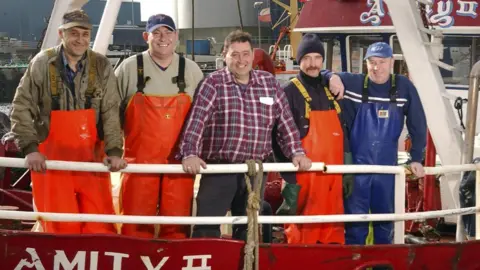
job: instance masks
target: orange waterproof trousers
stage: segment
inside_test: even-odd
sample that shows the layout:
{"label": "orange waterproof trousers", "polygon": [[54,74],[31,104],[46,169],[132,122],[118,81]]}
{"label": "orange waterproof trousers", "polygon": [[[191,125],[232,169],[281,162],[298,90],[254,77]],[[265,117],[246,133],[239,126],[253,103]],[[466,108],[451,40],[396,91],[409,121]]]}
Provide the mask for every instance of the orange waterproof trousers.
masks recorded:
{"label": "orange waterproof trousers", "polygon": [[[73,171],[48,170],[44,173],[31,172],[31,176],[33,188],[33,197],[39,212],[69,213],[102,214],[115,214],[112,198],[110,177],[110,173],[83,172]],[[52,111],[50,127],[48,138],[39,145],[39,152],[46,156],[48,160],[55,160],[85,162],[101,162],[104,156],[102,144],[98,139],[96,125],[96,118],[94,109],[65,111]],[[73,234],[90,233],[116,233],[115,225],[110,223],[72,222],[53,222],[41,221],[44,231],[50,233],[69,233]]]}
{"label": "orange waterproof trousers", "polygon": [[[162,96],[148,96],[138,91],[132,98],[126,108],[124,129],[125,135],[125,159],[130,163],[169,164],[181,164],[174,160],[173,156],[182,127],[191,105],[191,99],[187,94],[180,94],[168,97]],[[194,176],[184,174],[137,174],[123,173],[120,206],[121,211],[124,215],[165,216],[191,216],[193,195]],[[190,226],[174,225],[161,225],[159,231],[158,237],[166,239],[177,239],[186,238],[189,234]],[[147,238],[153,238],[155,234],[155,226],[138,224],[123,224],[121,234]]]}
{"label": "orange waterproof trousers", "polygon": [[[319,215],[340,214],[344,214],[343,202],[342,175],[332,174],[325,174],[322,172],[303,172],[297,174],[297,182],[301,187],[297,204],[297,215]],[[327,164],[343,164],[343,132],[336,110],[329,110],[327,111],[310,111],[310,126],[308,134],[302,139],[302,144],[309,158],[314,162],[324,162]],[[345,244],[345,238],[344,227],[343,223],[324,223],[320,224],[287,224],[285,232],[289,243],[313,244],[322,243],[326,244],[331,243]]]}

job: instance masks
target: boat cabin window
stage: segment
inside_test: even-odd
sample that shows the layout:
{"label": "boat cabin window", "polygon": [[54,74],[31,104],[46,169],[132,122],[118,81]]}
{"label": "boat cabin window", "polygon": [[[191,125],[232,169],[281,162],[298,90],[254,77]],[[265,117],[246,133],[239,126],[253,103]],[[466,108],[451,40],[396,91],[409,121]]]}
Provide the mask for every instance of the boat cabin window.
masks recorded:
{"label": "boat cabin window", "polygon": [[368,47],[373,43],[383,41],[383,38],[379,35],[351,35],[346,37],[347,62],[347,71],[354,73],[362,73],[366,74],[367,70],[365,61],[363,59]]}
{"label": "boat cabin window", "polygon": [[326,69],[330,70],[334,72],[342,72],[341,55],[341,49],[339,40],[334,38],[322,38],[325,51],[325,56],[323,68]]}
{"label": "boat cabin window", "polygon": [[[464,36],[459,36],[446,36],[443,41],[444,48],[443,59],[440,60],[455,67],[456,69],[452,71],[445,70],[440,68],[441,74],[447,87],[450,85],[463,86],[468,86],[469,82],[469,74],[471,69],[476,62],[480,60],[480,37]],[[392,45],[395,54],[401,54],[401,50],[400,45],[396,36],[392,37]],[[396,61],[395,72],[399,72],[400,66],[406,66],[404,61]]]}
{"label": "boat cabin window", "polygon": [[404,60],[399,41],[397,36],[393,34],[390,38],[390,45],[392,48],[395,60],[394,65],[392,72],[392,73],[399,74],[403,75],[408,77],[408,68],[406,63]]}

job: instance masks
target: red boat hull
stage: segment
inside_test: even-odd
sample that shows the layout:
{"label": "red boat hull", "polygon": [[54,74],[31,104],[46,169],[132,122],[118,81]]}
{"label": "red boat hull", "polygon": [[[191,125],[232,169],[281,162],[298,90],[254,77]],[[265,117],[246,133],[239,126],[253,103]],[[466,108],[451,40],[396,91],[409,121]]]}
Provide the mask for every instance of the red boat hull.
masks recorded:
{"label": "red boat hull", "polygon": [[[121,236],[87,235],[55,235],[15,231],[1,231],[0,240],[0,261],[1,269],[33,269],[37,270],[48,269],[107,270],[133,269],[137,270],[146,269],[199,270],[214,269],[243,269],[243,243],[231,240],[210,239],[167,241],[139,239]],[[480,250],[480,241],[474,241],[459,244],[447,243],[420,245],[362,246],[334,246],[320,245],[310,246],[277,244],[271,245],[262,245],[260,253],[260,270],[304,269],[365,269],[370,266],[379,265],[389,265],[395,269],[458,269],[467,270],[480,269],[478,257]]]}

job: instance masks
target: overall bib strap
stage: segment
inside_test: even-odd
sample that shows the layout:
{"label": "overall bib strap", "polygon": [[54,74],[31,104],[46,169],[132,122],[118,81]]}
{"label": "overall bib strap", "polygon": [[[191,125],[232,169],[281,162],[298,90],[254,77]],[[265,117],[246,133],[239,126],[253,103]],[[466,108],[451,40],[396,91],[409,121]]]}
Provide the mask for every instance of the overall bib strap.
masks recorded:
{"label": "overall bib strap", "polygon": [[362,103],[368,103],[368,75],[365,75],[364,79],[364,83],[362,91]]}
{"label": "overall bib strap", "polygon": [[298,79],[299,78],[293,78],[291,81],[295,84],[297,88],[305,99],[305,119],[309,119],[310,115],[311,109],[310,103],[312,100],[306,89],[303,85]]}
{"label": "overall bib strap", "polygon": [[326,86],[324,86],[324,89],[327,97],[330,102],[331,100],[331,103],[335,109],[338,115],[339,114],[341,113],[341,109],[338,103],[334,98],[331,93],[328,87]]}
{"label": "overall bib strap", "polygon": [[179,94],[184,94],[185,92],[186,87],[185,76],[185,59],[184,57],[180,55],[179,58],[179,63],[178,76],[172,79],[173,83],[176,83],[179,89],[178,95]]}
{"label": "overall bib strap", "polygon": [[91,107],[91,101],[94,95],[96,82],[96,74],[97,68],[96,57],[95,53],[91,52],[88,55],[89,68],[88,79],[88,86],[85,94],[86,100],[85,109],[90,109]]}
{"label": "overall bib strap", "polygon": [[397,75],[393,74],[391,76],[391,85],[392,85],[389,93],[390,97],[390,101],[391,103],[395,103],[397,102],[397,98],[398,94],[396,87],[396,76]]}
{"label": "overall bib strap", "polygon": [[[85,109],[91,109],[91,100],[94,94],[95,90],[97,65],[96,60],[96,56],[93,52],[89,52],[87,60],[89,64],[88,84],[87,89],[85,93],[86,101],[85,105]],[[57,69],[53,61],[49,66],[49,72],[50,86],[52,101],[52,110],[59,110],[60,106],[58,86],[57,75]],[[49,59],[55,57],[55,50],[52,48],[46,51]],[[74,89],[71,90],[74,91]]]}
{"label": "overall bib strap", "polygon": [[[49,71],[50,87],[52,102],[52,110],[58,110],[60,109],[59,102],[58,83],[57,78],[57,71],[55,61],[49,64]],[[49,59],[55,57],[56,53],[54,48],[51,48],[46,51]]]}
{"label": "overall bib strap", "polygon": [[[389,92],[390,102],[392,103],[396,103],[398,94],[396,87],[396,76],[397,75],[393,74],[391,76],[391,84],[392,84],[391,88]],[[368,102],[368,75],[365,75],[363,88],[362,91],[362,101],[363,103]]]}
{"label": "overall bib strap", "polygon": [[144,93],[144,89],[146,85],[146,83],[150,80],[150,76],[144,77],[144,72],[143,55],[144,54],[140,53],[136,55],[137,67],[137,93]]}

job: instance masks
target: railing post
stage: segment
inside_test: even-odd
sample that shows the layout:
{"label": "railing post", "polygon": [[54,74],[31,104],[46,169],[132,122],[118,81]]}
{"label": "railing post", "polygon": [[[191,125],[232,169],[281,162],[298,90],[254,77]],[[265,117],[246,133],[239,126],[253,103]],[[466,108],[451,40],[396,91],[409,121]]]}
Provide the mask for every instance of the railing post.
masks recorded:
{"label": "railing post", "polygon": [[[395,202],[394,206],[395,214],[405,214],[405,206],[406,186],[405,181],[406,177],[403,167],[401,172],[395,174],[395,184],[394,188],[395,196]],[[405,221],[394,221],[394,244],[404,244],[405,240]]]}

